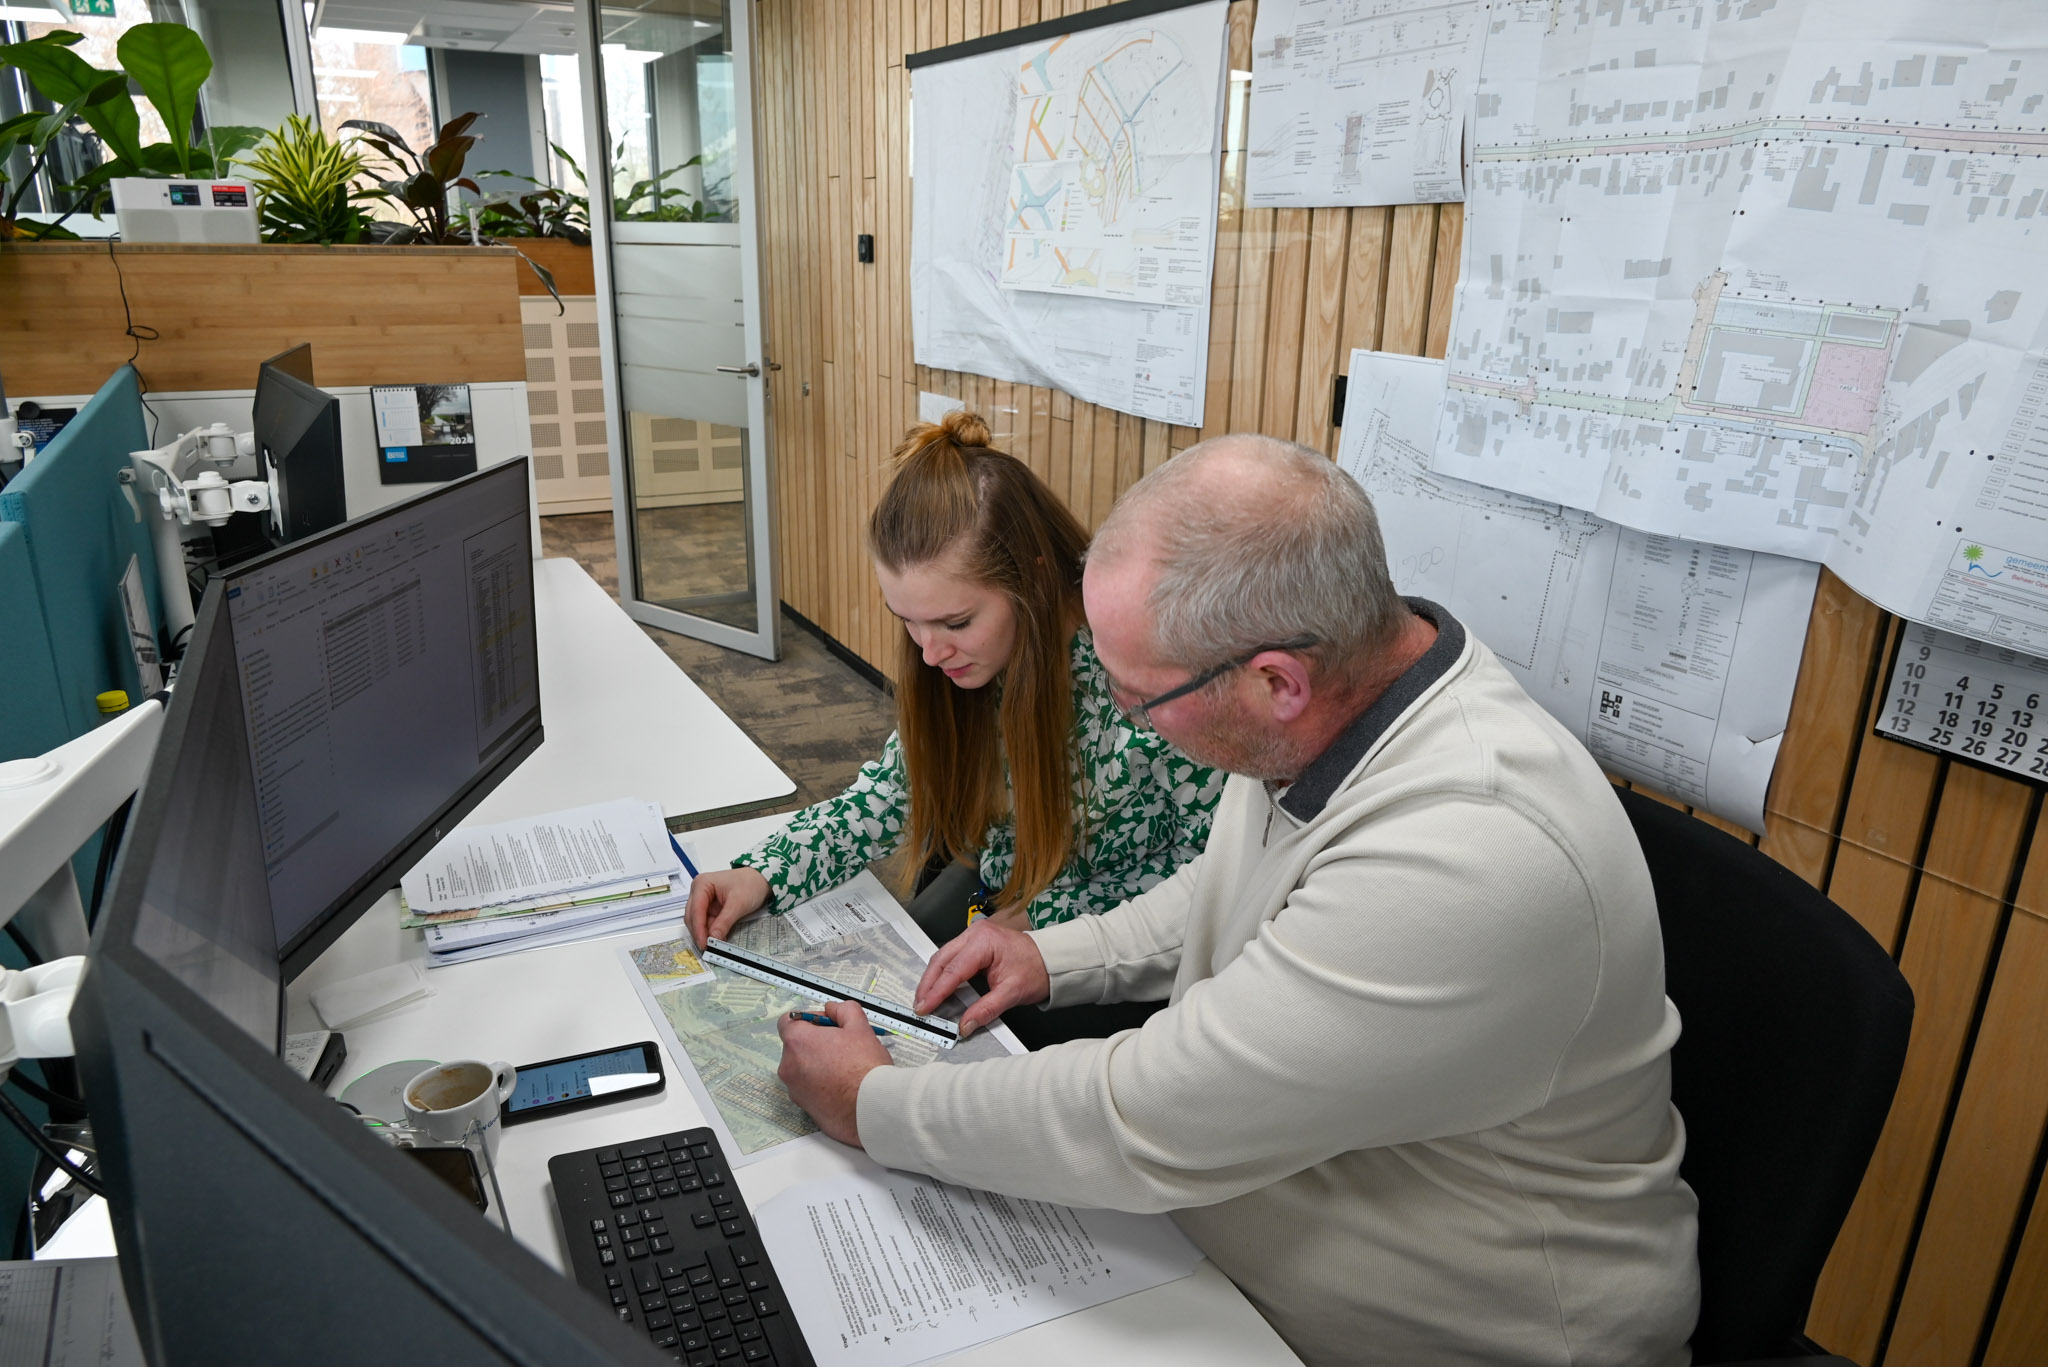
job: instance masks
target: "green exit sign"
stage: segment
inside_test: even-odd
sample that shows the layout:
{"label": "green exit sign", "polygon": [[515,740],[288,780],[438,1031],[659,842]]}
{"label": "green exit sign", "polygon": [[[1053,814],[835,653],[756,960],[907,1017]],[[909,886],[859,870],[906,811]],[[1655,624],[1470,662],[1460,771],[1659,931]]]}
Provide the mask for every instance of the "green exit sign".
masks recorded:
{"label": "green exit sign", "polygon": [[70,11],[74,16],[115,17],[114,0],[69,0]]}

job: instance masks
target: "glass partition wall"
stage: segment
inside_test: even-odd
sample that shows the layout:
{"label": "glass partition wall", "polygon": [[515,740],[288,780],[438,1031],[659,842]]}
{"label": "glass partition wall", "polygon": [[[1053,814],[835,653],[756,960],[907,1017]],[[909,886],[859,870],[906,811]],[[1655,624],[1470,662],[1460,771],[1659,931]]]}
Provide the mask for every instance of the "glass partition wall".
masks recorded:
{"label": "glass partition wall", "polygon": [[611,307],[599,310],[613,337],[613,449],[625,454],[614,474],[622,600],[640,620],[774,659],[777,650],[764,401],[769,368],[762,354],[755,258],[744,6],[717,0],[656,0],[639,9],[592,6],[591,21],[599,37],[587,116],[603,136],[590,140],[605,159],[612,201],[600,229],[599,284]]}

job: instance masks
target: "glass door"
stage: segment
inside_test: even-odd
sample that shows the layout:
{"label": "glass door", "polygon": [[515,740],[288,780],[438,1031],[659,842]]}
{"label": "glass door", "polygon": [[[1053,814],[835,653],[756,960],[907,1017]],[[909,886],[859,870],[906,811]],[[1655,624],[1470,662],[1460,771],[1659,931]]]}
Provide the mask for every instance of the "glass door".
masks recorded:
{"label": "glass door", "polygon": [[582,52],[590,181],[612,193],[592,193],[592,221],[606,380],[613,491],[622,603],[637,620],[774,660],[779,646],[772,523],[769,515],[770,445],[765,402],[770,366],[764,355],[758,289],[747,5],[729,0],[655,0],[637,9],[584,0]]}

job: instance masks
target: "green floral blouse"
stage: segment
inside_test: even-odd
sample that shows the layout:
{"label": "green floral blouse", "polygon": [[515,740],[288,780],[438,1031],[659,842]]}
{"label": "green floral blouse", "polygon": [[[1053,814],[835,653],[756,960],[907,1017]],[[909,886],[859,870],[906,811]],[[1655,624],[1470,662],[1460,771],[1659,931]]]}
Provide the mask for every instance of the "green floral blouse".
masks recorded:
{"label": "green floral blouse", "polygon": [[[1066,868],[1026,908],[1033,928],[1103,912],[1158,884],[1204,848],[1226,775],[1188,760],[1153,732],[1135,728],[1114,705],[1089,633],[1083,628],[1071,645],[1074,721],[1076,849]],[[771,910],[779,911],[828,891],[900,847],[907,835],[909,791],[899,738],[892,732],[879,759],[864,766],[847,792],[796,813],[787,826],[732,862],[761,871],[772,889]],[[988,888],[1001,889],[1016,860],[1014,822],[1007,814],[987,829],[979,856],[980,873]]]}

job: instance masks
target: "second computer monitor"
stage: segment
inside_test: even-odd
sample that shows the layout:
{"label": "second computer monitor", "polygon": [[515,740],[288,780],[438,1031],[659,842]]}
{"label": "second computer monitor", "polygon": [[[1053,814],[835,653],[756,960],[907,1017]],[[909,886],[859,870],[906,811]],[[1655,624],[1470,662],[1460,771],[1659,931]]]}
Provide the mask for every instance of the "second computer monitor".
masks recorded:
{"label": "second computer monitor", "polygon": [[272,520],[279,544],[288,544],[340,524],[347,518],[339,401],[313,385],[311,345],[304,343],[261,364],[253,408],[253,432],[266,469],[274,471]]}

